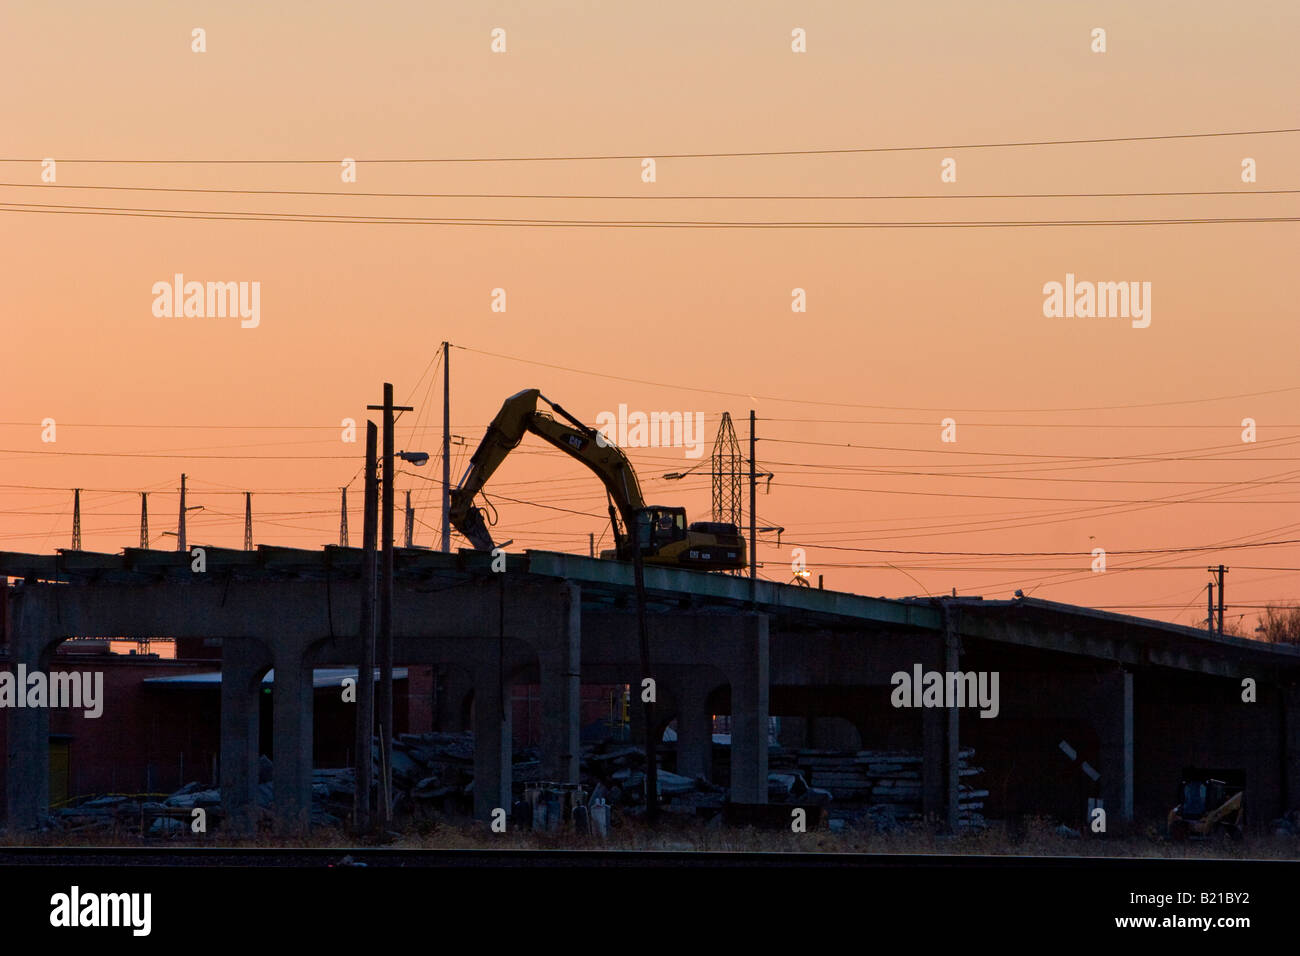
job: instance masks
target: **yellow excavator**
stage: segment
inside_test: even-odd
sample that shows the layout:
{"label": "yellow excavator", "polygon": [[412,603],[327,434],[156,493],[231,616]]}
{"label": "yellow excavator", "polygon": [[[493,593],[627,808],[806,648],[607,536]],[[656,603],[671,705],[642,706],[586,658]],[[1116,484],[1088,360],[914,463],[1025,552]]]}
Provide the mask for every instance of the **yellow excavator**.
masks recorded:
{"label": "yellow excavator", "polygon": [[[735,524],[719,522],[695,522],[688,525],[683,507],[646,505],[634,469],[621,449],[535,389],[526,389],[508,398],[487,430],[458,486],[450,493],[450,522],[478,550],[493,550],[494,543],[484,509],[475,506],[475,499],[503,461],[529,431],[577,460],[596,473],[606,488],[616,548],[602,553],[600,557],[626,561],[633,560],[633,532],[644,564],[711,570],[733,570],[746,568],[746,547]],[[537,409],[539,398],[548,405],[555,415]]]}

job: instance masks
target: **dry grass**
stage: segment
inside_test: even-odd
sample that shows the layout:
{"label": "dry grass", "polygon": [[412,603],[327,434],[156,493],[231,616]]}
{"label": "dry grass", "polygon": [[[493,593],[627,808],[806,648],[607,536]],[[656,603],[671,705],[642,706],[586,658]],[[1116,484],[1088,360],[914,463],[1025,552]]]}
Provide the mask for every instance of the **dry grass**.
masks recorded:
{"label": "dry grass", "polygon": [[1300,860],[1300,838],[1258,835],[1239,841],[1219,840],[1172,843],[1160,837],[1155,828],[1103,837],[1073,838],[1059,834],[1053,822],[1034,818],[1015,830],[997,824],[986,830],[947,836],[921,828],[880,834],[856,827],[836,832],[824,827],[803,834],[748,828],[704,827],[697,822],[668,820],[654,829],[627,819],[603,840],[566,833],[490,832],[488,825],[468,820],[423,823],[382,840],[361,841],[340,830],[324,829],[300,839],[264,835],[247,839],[225,839],[218,832],[204,838],[188,834],[171,839],[143,839],[137,835],[97,831],[6,836],[3,845],[42,847],[133,847],[157,849],[203,846],[258,849],[354,849],[365,846],[382,846],[400,849],[482,850],[487,849],[842,853],[1049,857],[1110,857],[1168,859],[1257,859]]}

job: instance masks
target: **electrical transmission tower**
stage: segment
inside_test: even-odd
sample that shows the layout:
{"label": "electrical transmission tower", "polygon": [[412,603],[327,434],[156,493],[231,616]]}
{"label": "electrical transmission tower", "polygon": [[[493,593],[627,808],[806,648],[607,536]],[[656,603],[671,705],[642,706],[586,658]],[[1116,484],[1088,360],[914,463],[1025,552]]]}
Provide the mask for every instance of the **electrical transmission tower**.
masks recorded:
{"label": "electrical transmission tower", "polygon": [[244,546],[244,550],[249,551],[253,550],[252,518],[251,505],[251,492],[246,492],[245,511]]}
{"label": "electrical transmission tower", "polygon": [[147,509],[147,492],[141,492],[140,546],[141,549],[147,549],[149,545],[148,514]]}
{"label": "electrical transmission tower", "polygon": [[344,485],[341,489],[342,496],[341,503],[341,512],[340,535],[339,546],[345,548],[349,547],[348,522],[347,495],[347,489]]}
{"label": "electrical transmission tower", "polygon": [[75,551],[82,551],[82,540],[80,510],[80,489],[74,489],[74,510],[72,534],[71,549]]}
{"label": "electrical transmission tower", "polygon": [[723,412],[712,452],[712,519],[717,522],[732,523],[739,531],[742,523],[742,496],[744,460],[729,412]]}

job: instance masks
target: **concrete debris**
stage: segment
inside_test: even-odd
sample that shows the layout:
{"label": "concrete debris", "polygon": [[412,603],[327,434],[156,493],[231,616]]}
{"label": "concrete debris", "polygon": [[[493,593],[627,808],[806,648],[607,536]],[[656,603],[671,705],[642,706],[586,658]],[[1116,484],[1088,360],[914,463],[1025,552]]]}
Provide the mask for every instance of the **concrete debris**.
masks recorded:
{"label": "concrete debris", "polygon": [[[840,827],[867,825],[883,833],[921,821],[922,756],[912,751],[839,751],[771,748],[769,755],[768,798],[771,804],[826,810]],[[515,825],[544,830],[573,827],[598,839],[620,824],[623,815],[641,816],[645,811],[644,750],[621,741],[607,740],[583,746],[577,785],[547,782],[537,748],[520,748],[513,753],[514,804],[510,812]],[[402,734],[392,745],[394,816],[410,821],[438,817],[467,817],[472,814],[474,742],[472,733]],[[84,798],[52,812],[55,825],[61,829],[112,828],[160,836],[177,835],[188,830],[188,810],[204,809],[210,830],[219,830],[222,821],[221,792],[213,783],[190,782],[164,798],[152,795],[107,795]],[[714,819],[729,805],[729,791],[723,786],[673,772],[661,766],[658,771],[659,803],[665,813]],[[314,826],[345,827],[352,816],[355,774],[352,768],[313,769],[311,818]],[[982,769],[970,764],[975,751],[966,747],[960,752],[959,821],[963,828],[985,826],[982,810],[989,793],[975,782]],[[272,826],[273,762],[264,755],[258,759],[257,815],[261,826]],[[728,755],[715,749],[715,770],[724,776]],[[372,749],[373,780],[381,779],[378,743]],[[671,768],[674,747],[666,746],[660,754]],[[1285,832],[1295,821],[1280,821],[1276,829]]]}
{"label": "concrete debris", "polygon": [[192,783],[166,798],[162,803],[163,807],[189,809],[197,807],[208,808],[219,806],[221,801],[220,791],[216,789],[200,789],[198,784]]}
{"label": "concrete debris", "polygon": [[824,806],[832,801],[832,793],[827,789],[809,786],[802,773],[797,772],[769,773],[768,780],[768,801],[799,806]]}
{"label": "concrete debris", "polygon": [[[918,751],[884,750],[840,751],[801,749],[773,751],[769,763],[774,767],[796,767],[814,788],[822,788],[834,795],[837,818],[870,823],[880,830],[886,831],[922,820],[922,783],[923,755]],[[961,828],[984,828],[983,799],[990,791],[971,787],[972,779],[985,771],[970,764],[975,748],[966,747],[959,750],[958,776],[960,780],[958,798],[959,812],[958,823]],[[769,780],[769,800],[772,785]]]}

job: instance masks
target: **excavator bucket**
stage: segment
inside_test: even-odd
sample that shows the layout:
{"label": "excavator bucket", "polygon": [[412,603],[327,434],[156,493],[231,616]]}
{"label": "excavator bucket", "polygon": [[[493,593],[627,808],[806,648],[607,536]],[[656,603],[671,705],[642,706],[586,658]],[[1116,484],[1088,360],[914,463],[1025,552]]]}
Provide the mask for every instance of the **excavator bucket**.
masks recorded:
{"label": "excavator bucket", "polygon": [[483,515],[482,510],[470,504],[469,507],[461,507],[457,499],[460,490],[452,490],[452,512],[456,529],[460,533],[479,551],[490,551],[494,546],[494,542]]}

